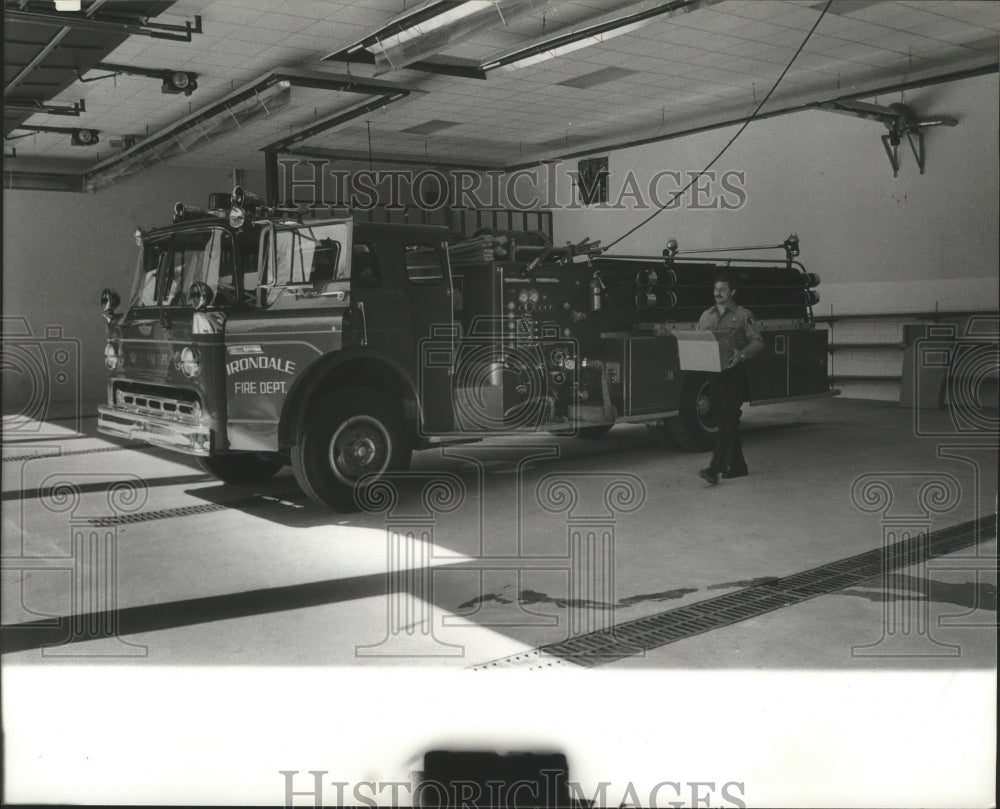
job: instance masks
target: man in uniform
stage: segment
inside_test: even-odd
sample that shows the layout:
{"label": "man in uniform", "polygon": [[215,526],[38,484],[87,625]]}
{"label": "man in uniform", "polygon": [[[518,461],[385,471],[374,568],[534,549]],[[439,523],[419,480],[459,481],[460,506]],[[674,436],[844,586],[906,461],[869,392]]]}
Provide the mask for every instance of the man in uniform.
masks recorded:
{"label": "man in uniform", "polygon": [[714,282],[715,305],[703,313],[699,320],[698,329],[733,333],[733,348],[728,365],[719,375],[716,392],[718,432],[710,465],[699,472],[701,478],[714,485],[718,483],[720,474],[727,479],[746,476],[748,471],[738,433],[744,387],[747,381],[745,363],[763,348],[763,341],[752,313],[734,302],[737,281],[734,275],[727,272],[719,275]]}

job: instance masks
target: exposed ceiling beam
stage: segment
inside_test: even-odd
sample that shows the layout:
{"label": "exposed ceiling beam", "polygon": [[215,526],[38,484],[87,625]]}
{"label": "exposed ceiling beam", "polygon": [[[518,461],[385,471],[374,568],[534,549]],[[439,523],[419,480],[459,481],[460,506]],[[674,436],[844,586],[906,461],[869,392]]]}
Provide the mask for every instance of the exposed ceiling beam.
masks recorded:
{"label": "exposed ceiling beam", "polygon": [[3,102],[3,108],[24,112],[79,117],[82,112],[86,112],[85,100],[81,99],[70,106],[65,105],[27,99],[11,99],[5,98]]}
{"label": "exposed ceiling beam", "polygon": [[[431,167],[464,169],[476,171],[495,171],[503,168],[502,164],[496,163],[491,164],[436,156],[417,157],[411,154],[380,151],[374,158],[380,164],[409,165]],[[332,149],[320,147],[302,147],[283,153],[287,156],[299,158],[317,158],[332,161],[369,164],[369,154],[361,150]]]}
{"label": "exposed ceiling beam", "polygon": [[153,23],[141,18],[125,18],[88,16],[91,12],[81,15],[59,12],[26,11],[5,9],[6,24],[14,22],[40,25],[61,28],[71,28],[120,34],[146,36],[154,38],[188,42],[192,41],[192,35],[202,33],[202,17],[196,14],[194,25],[187,20],[183,26],[163,23]]}
{"label": "exposed ceiling beam", "polygon": [[437,0],[416,8],[409,12],[404,12],[379,29],[353,45],[348,50],[354,52],[379,43],[380,41],[399,34],[418,25],[455,9],[463,4],[464,0]]}
{"label": "exposed ceiling beam", "polygon": [[721,0],[670,0],[657,6],[638,12],[626,14],[611,20],[583,26],[568,32],[548,37],[536,43],[484,62],[481,66],[486,71],[513,66],[520,62],[536,60],[557,55],[560,51],[585,47],[587,39],[592,39],[595,45],[604,38],[610,38],[633,28],[637,28],[659,17],[691,12],[700,7],[719,2]]}
{"label": "exposed ceiling beam", "polygon": [[392,94],[383,96],[345,111],[338,111],[317,121],[302,129],[263,147],[262,151],[285,151],[294,145],[316,135],[359,117],[367,113],[384,107],[409,95],[409,91],[398,91]]}
{"label": "exposed ceiling beam", "polygon": [[[485,80],[487,76],[486,71],[482,70],[475,61],[444,57],[438,57],[437,59],[419,61],[408,64],[405,69],[478,80]],[[346,50],[324,57],[322,61],[337,61],[352,64],[376,65],[375,56],[369,50],[363,49],[351,53]]]}
{"label": "exposed ceiling beam", "polygon": [[[59,45],[72,29],[64,25],[54,36],[22,70],[5,85],[4,94],[8,94],[16,87],[23,82],[28,75]],[[94,0],[85,13],[86,18],[92,16],[106,0]],[[5,11],[6,16],[10,19],[11,11]]]}
{"label": "exposed ceiling beam", "polygon": [[[57,47],[61,50],[103,51],[104,47],[97,45],[89,45],[70,43],[59,43]],[[4,45],[17,45],[34,47],[38,47],[41,43],[31,40],[8,38],[4,38]]]}
{"label": "exposed ceiling beam", "polygon": [[249,101],[285,81],[293,87],[301,87],[379,96],[385,98],[423,92],[387,81],[288,67],[283,67],[264,75],[222,98],[196,111],[158,132],[140,141],[136,145],[93,166],[86,174],[88,182],[92,182],[102,175],[120,164],[141,160],[144,154],[169,141],[177,141],[178,136],[222,115],[229,115],[232,108]]}
{"label": "exposed ceiling beam", "polygon": [[5,169],[3,180],[4,188],[10,190],[29,190],[58,191],[82,193],[84,188],[82,175],[26,171]]}

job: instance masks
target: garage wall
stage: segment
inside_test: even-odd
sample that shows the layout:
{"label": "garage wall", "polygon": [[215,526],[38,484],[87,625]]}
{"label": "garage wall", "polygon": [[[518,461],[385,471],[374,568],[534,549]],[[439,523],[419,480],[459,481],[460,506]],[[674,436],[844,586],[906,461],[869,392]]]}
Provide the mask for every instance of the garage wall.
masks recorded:
{"label": "garage wall", "polygon": [[[50,416],[72,415],[75,380],[79,379],[83,402],[91,403],[104,398],[107,373],[102,360],[106,333],[99,302],[101,289],[108,285],[127,297],[137,250],[132,237],[136,224],[145,228],[169,224],[175,201],[203,207],[212,191],[229,191],[233,185],[230,173],[224,170],[159,167],[93,194],[8,190],[3,191],[3,309],[4,322],[3,413],[23,413],[38,384],[29,371],[30,357],[46,356]],[[63,384],[50,352],[60,340],[71,350],[70,378]],[[248,173],[245,179],[248,188],[263,189],[263,173]]]}
{"label": "garage wall", "polygon": [[[879,137],[886,131],[880,123],[827,112],[809,111],[752,123],[715,167],[717,173],[744,172],[745,203],[734,209],[692,209],[690,193],[680,210],[668,210],[614,248],[614,252],[659,255],[668,237],[676,237],[683,248],[780,243],[793,231],[801,238],[803,264],[823,277],[816,314],[922,310],[947,309],[996,309],[998,291],[998,78],[995,74],[909,91],[902,100],[924,116],[953,115],[960,125],[926,130],[926,173],[921,176],[904,139],[899,176],[894,179]],[[735,127],[609,153],[609,198],[613,203],[622,193],[630,169],[643,193],[658,170],[695,172],[703,168],[736,131]],[[627,197],[628,210],[553,207],[556,242],[600,237],[606,245],[652,212],[635,208]],[[537,195],[544,203],[552,188],[547,179],[556,174],[556,201],[565,204],[571,197],[571,181],[565,172],[576,170],[576,161],[540,172]],[[720,203],[738,204],[740,195],[716,186],[698,200],[705,205],[717,190]],[[901,100],[899,93],[870,100],[887,105]],[[662,200],[674,186],[668,177],[661,186]],[[523,199],[529,183],[517,185]]]}

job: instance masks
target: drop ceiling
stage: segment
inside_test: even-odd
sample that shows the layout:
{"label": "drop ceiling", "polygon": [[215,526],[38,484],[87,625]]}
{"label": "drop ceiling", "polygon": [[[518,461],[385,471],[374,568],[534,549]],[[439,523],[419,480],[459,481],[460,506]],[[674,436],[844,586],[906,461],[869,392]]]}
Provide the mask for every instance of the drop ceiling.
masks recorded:
{"label": "drop ceiling", "polygon": [[[716,125],[748,116],[774,83],[827,4],[807,0],[724,0],[649,19],[635,30],[528,67],[485,71],[483,79],[403,68],[378,75],[378,79],[406,91],[381,107],[371,104],[372,94],[294,85],[288,103],[221,137],[204,141],[167,158],[177,166],[263,168],[263,149],[334,115],[338,123],[292,145],[285,152],[349,159],[404,160],[447,166],[510,167]],[[5,140],[5,171],[42,171],[81,174],[123,159],[122,136],[151,139],[263,76],[289,67],[357,79],[374,77],[376,65],[323,59],[358,44],[402,12],[421,7],[415,0],[285,0],[180,0],[150,5],[158,24],[183,26],[200,16],[202,31],[187,42],[132,35],[102,40],[100,51],[74,51],[69,36],[49,54],[63,68],[76,62],[84,79],[100,75],[96,62],[197,73],[198,88],[191,96],[163,94],[158,80],[132,75],[53,86],[47,103],[71,106],[84,99],[86,109],[73,119],[39,112],[13,120]],[[764,115],[835,98],[997,70],[1000,4],[989,2],[835,0],[763,111]],[[601,2],[597,0],[550,0],[513,19],[501,19],[465,38],[449,40],[429,58],[440,63],[479,66],[559,33],[664,5],[660,2]],[[63,133],[26,133],[15,125],[88,127],[101,132],[97,146],[75,147]],[[5,61],[15,59],[10,39],[24,36],[24,26],[5,23]],[[45,0],[6,0],[6,11],[46,6]],[[23,68],[7,63],[6,81]],[[368,102],[362,115],[340,115]]]}

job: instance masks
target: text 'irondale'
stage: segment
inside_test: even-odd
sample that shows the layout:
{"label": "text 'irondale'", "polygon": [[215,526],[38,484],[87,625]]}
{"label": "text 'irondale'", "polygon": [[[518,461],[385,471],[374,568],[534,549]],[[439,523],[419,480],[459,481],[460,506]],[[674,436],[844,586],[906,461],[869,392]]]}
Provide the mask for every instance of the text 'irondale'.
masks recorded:
{"label": "text 'irondale'", "polygon": [[276,370],[288,374],[295,374],[295,362],[290,360],[283,360],[279,358],[269,357],[248,357],[232,361],[226,364],[227,374],[231,375],[240,372],[252,369],[271,370]]}

